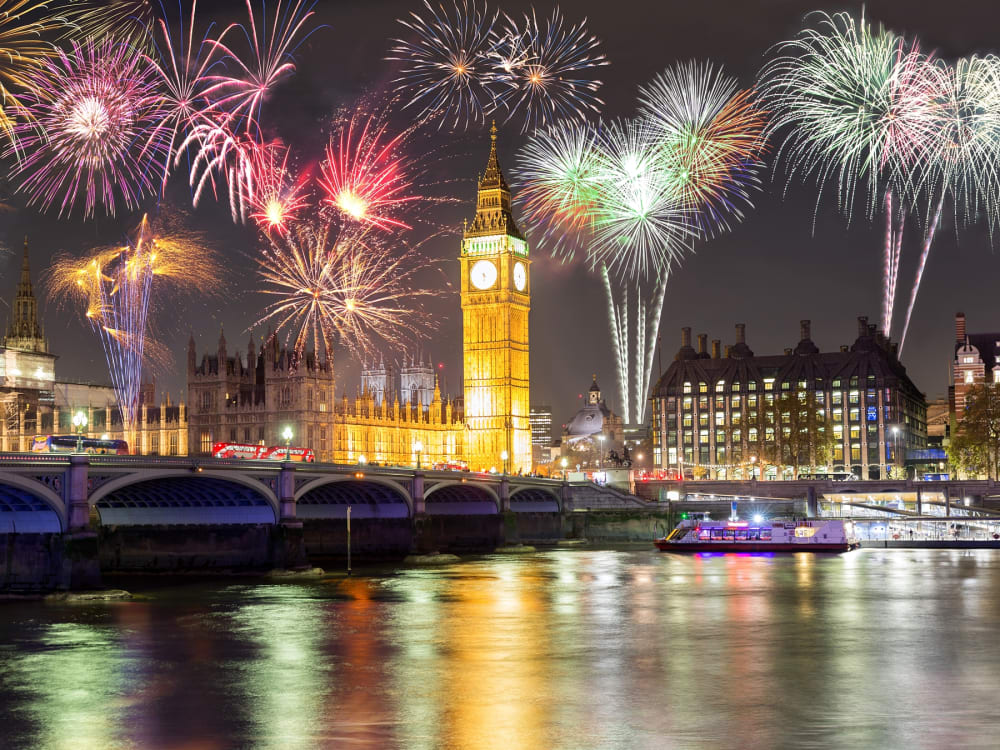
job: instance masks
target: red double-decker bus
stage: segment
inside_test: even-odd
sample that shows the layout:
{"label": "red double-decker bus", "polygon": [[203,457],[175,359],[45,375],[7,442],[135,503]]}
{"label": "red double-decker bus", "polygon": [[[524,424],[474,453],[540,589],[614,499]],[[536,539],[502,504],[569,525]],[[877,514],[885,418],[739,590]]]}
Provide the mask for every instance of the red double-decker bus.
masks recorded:
{"label": "red double-decker bus", "polygon": [[214,458],[232,458],[254,460],[262,460],[304,462],[315,462],[315,456],[312,449],[306,448],[244,444],[225,442],[214,443],[212,454]]}

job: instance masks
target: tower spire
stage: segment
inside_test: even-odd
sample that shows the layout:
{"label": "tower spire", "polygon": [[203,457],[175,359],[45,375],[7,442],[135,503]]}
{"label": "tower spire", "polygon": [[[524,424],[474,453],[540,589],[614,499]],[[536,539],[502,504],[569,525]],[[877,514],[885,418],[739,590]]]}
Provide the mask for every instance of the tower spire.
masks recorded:
{"label": "tower spire", "polygon": [[48,347],[38,318],[37,301],[33,293],[30,270],[28,236],[25,235],[21,274],[16,290],[14,302],[11,308],[12,314],[8,334],[3,343],[6,348],[32,352],[47,353]]}
{"label": "tower spire", "polygon": [[485,236],[499,234],[508,234],[523,240],[524,238],[517,227],[512,214],[510,189],[502,173],[497,152],[497,129],[494,121],[490,131],[491,145],[486,168],[478,182],[477,211],[472,222],[464,227],[464,237]]}

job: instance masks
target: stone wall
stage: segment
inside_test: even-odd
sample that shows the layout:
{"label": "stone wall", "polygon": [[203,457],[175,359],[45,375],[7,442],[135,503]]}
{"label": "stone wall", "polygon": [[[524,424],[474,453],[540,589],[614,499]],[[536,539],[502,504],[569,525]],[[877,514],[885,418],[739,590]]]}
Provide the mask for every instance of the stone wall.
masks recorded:
{"label": "stone wall", "polygon": [[118,526],[102,527],[99,532],[99,556],[101,570],[105,572],[152,572],[194,570],[269,569],[274,566],[276,536],[280,527],[261,524],[257,525],[179,526]]}

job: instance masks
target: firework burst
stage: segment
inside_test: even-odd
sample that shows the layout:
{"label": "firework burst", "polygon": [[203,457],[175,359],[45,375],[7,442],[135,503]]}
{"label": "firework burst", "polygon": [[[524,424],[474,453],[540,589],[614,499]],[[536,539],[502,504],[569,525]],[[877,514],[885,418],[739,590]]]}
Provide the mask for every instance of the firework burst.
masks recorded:
{"label": "firework burst", "polygon": [[29,202],[47,208],[58,203],[60,216],[70,213],[78,199],[84,198],[84,216],[92,216],[98,202],[112,215],[119,199],[130,209],[136,208],[142,196],[155,191],[158,176],[163,172],[168,154],[164,138],[149,138],[167,114],[153,70],[141,56],[133,54],[126,46],[108,37],[99,42],[75,43],[29,76],[33,86],[22,99],[25,121],[15,126],[16,146],[11,147],[22,155],[15,172],[20,181],[19,189],[29,195]]}
{"label": "firework burst", "polygon": [[193,203],[197,208],[207,188],[218,199],[220,181],[226,187],[233,221],[241,222],[245,220],[247,209],[253,198],[254,170],[253,155],[260,146],[256,141],[241,131],[234,132],[227,117],[206,117],[190,128],[187,136],[175,154],[175,166],[189,147],[197,150],[191,162],[189,179],[193,192]]}
{"label": "firework burst", "polygon": [[418,287],[416,276],[428,263],[410,248],[401,253],[386,246],[380,237],[363,230],[338,231],[332,224],[314,225],[294,226],[286,235],[273,238],[258,260],[264,292],[278,298],[267,306],[256,325],[275,323],[279,334],[283,331],[300,360],[311,342],[318,356],[322,348],[328,358],[337,342],[359,355],[370,354],[379,342],[403,347],[428,334],[432,327],[432,319],[413,301],[436,292]]}
{"label": "firework burst", "polygon": [[750,191],[761,187],[758,177],[766,118],[749,91],[740,91],[735,80],[726,76],[711,64],[691,62],[666,70],[639,91],[642,112],[650,126],[665,179],[670,183],[670,191],[696,223],[700,236],[710,236],[720,229],[728,229],[728,218],[742,219],[742,208],[750,206]]}
{"label": "firework burst", "polygon": [[154,0],[74,0],[66,12],[70,29],[63,37],[77,40],[96,39],[110,37],[142,47],[150,43],[150,34],[156,16]]}
{"label": "firework burst", "polygon": [[30,0],[0,0],[0,58],[4,59],[0,70],[0,131],[9,136],[13,135],[17,111],[30,116],[23,106],[18,92],[24,90],[30,91],[37,83],[39,75],[45,68],[45,62],[58,54],[57,49],[42,38],[46,33],[65,27],[66,19],[49,13],[48,2],[37,2]]}
{"label": "firework burst", "polygon": [[159,235],[145,216],[135,233],[124,246],[100,249],[87,258],[57,257],[47,274],[47,285],[55,297],[83,306],[83,315],[100,336],[122,417],[125,433],[133,443],[143,369],[156,345],[150,333],[154,298],[166,292],[195,292],[201,295],[215,291],[219,281],[218,265],[213,254],[199,239],[183,232]]}
{"label": "firework burst", "polygon": [[162,177],[161,190],[165,187],[171,167],[178,158],[178,146],[184,142],[190,130],[195,124],[209,122],[205,114],[209,84],[207,77],[215,61],[214,47],[207,37],[196,43],[194,35],[197,0],[193,0],[186,34],[182,22],[179,34],[174,38],[165,19],[159,19],[154,40],[154,53],[145,57],[157,76],[164,101],[165,117],[148,135],[147,144],[165,143],[168,155]]}
{"label": "firework burst", "polygon": [[509,115],[523,117],[523,132],[559,118],[585,118],[588,113],[596,113],[604,102],[596,96],[602,82],[591,77],[595,69],[609,64],[607,58],[598,51],[601,42],[586,30],[586,19],[570,27],[560,10],[556,8],[547,20],[540,23],[534,10],[524,17],[524,26],[519,28],[508,16],[505,30],[499,34],[493,46],[492,57],[500,64],[494,75],[502,84],[498,105],[508,110]]}
{"label": "firework burst", "polygon": [[250,204],[251,211],[250,216],[262,230],[286,233],[289,223],[296,220],[307,205],[305,190],[305,180],[301,178],[296,179],[289,164],[290,148],[275,141],[253,149],[250,153],[252,182]]}
{"label": "firework burst", "polygon": [[400,216],[403,211],[421,199],[415,192],[415,178],[421,169],[406,152],[406,147],[417,126],[412,126],[394,135],[387,120],[387,110],[378,110],[371,114],[358,109],[336,128],[326,147],[326,157],[321,166],[319,184],[323,192],[322,204],[334,210],[343,221],[376,227],[380,229],[411,229]]}
{"label": "firework burst", "polygon": [[425,18],[413,11],[408,19],[398,19],[412,34],[412,39],[397,39],[387,59],[404,62],[396,83],[400,90],[408,92],[410,98],[403,107],[422,105],[421,119],[436,113],[452,113],[455,127],[472,122],[485,122],[485,112],[494,108],[496,100],[493,54],[494,50],[493,28],[498,16],[474,0],[455,0],[452,13],[442,4],[435,8],[429,0],[423,0],[427,12]]}
{"label": "firework burst", "polygon": [[[295,0],[284,7],[282,0],[277,1],[270,30],[267,25],[266,9],[259,22],[250,0],[245,0],[249,19],[246,26],[236,24],[228,27],[211,45],[233,69],[230,73],[208,76],[209,85],[206,93],[212,100],[211,110],[226,112],[233,118],[242,117],[248,132],[254,128],[265,98],[278,82],[295,71],[294,53],[297,48],[313,31],[306,32],[307,23],[313,14],[313,3]],[[250,52],[244,60],[225,39],[231,32],[241,32]]]}

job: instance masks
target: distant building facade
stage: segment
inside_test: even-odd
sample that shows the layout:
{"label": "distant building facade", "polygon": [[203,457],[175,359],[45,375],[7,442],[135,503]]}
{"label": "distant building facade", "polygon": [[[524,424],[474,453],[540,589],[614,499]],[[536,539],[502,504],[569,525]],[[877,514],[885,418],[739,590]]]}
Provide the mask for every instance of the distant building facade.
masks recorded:
{"label": "distant building facade", "polygon": [[612,456],[623,456],[625,445],[625,427],[623,419],[609,408],[596,381],[596,373],[586,395],[586,402],[572,417],[563,429],[561,437],[561,457],[566,457],[570,467],[591,468],[609,463]]}
{"label": "distant building facade", "polygon": [[[85,413],[88,419],[84,437],[124,439],[125,435],[114,391],[112,387],[57,379],[55,365],[57,356],[49,351],[31,280],[28,241],[26,237],[20,276],[15,293],[7,333],[0,348],[0,451],[28,452],[35,435],[75,434],[72,418],[77,411]],[[184,403],[173,405],[166,394],[161,403],[155,403],[155,385],[145,385],[141,395],[138,421],[131,449],[134,453],[158,455],[186,455],[188,435]]]}
{"label": "distant building facade", "polygon": [[767,438],[755,427],[758,410],[765,409],[781,392],[795,392],[801,401],[811,390],[818,408],[827,413],[834,436],[830,471],[850,471],[863,478],[888,476],[890,466],[901,466],[907,451],[927,448],[927,406],[924,396],[911,381],[896,354],[896,346],[860,316],[856,341],[836,352],[822,353],[811,339],[810,321],[801,321],[799,344],[780,355],[757,356],[746,343],[745,325],[736,325],[736,342],[721,352],[721,341],[715,340],[709,354],[706,335],[698,336],[698,350],[691,346],[691,328],[682,328],[681,346],[673,361],[652,392],[654,465],[688,477],[698,473],[711,478],[749,478],[751,461]]}
{"label": "distant building facade", "polygon": [[547,464],[551,461],[552,435],[552,407],[547,405],[535,405],[530,407],[529,418],[531,429],[532,458],[533,466],[537,466],[541,464]]}
{"label": "distant building facade", "polygon": [[960,312],[955,314],[955,339],[949,391],[949,403],[952,429],[965,411],[967,393],[972,387],[986,383],[1000,383],[1000,333],[967,333],[965,314]]}

